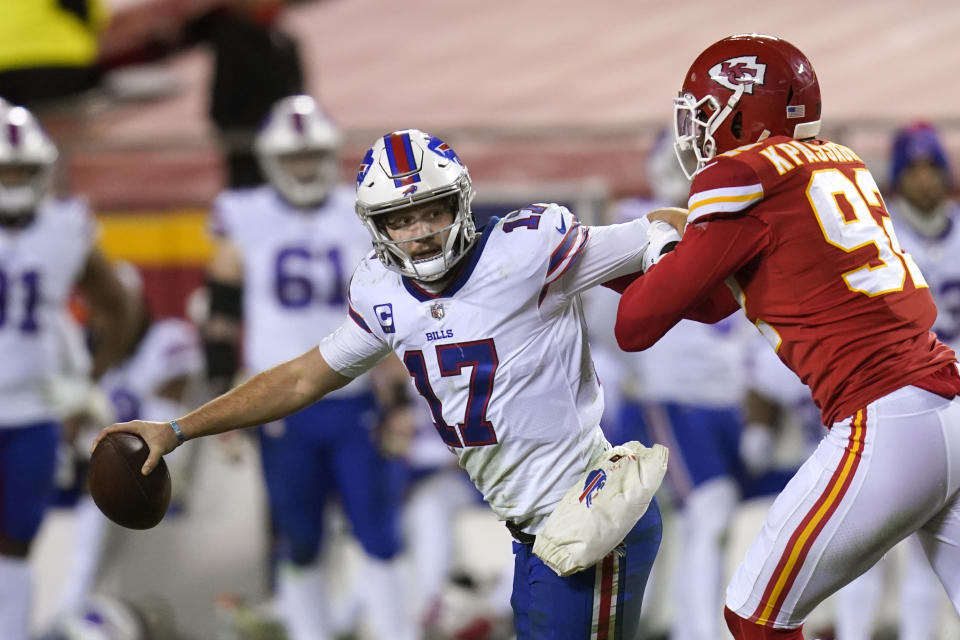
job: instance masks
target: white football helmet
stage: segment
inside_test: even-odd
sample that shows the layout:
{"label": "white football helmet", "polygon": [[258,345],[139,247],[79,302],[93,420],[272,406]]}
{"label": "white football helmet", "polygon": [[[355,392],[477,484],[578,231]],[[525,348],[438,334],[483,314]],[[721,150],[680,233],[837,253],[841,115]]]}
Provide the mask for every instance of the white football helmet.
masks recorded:
{"label": "white football helmet", "polygon": [[[378,140],[366,152],[357,176],[357,191],[356,212],[371,234],[376,255],[385,266],[410,278],[428,282],[440,279],[464,257],[477,238],[476,224],[471,209],[473,194],[469,173],[453,149],[441,140],[416,129],[391,132]],[[396,242],[392,240],[379,219],[383,214],[440,198],[450,198],[453,202],[453,223],[435,233],[450,231],[440,255],[416,261]]]}
{"label": "white football helmet", "polygon": [[32,216],[41,200],[48,195],[52,184],[54,165],[58,156],[57,148],[41,127],[33,114],[23,107],[9,105],[5,108],[0,107],[0,181],[0,224],[11,224]]}
{"label": "white football helmet", "polygon": [[267,178],[288,202],[298,207],[308,208],[321,204],[339,178],[339,152],[341,144],[341,134],[329,117],[311,96],[305,95],[296,95],[281,99],[274,104],[264,126],[255,139],[254,149],[262,169]]}

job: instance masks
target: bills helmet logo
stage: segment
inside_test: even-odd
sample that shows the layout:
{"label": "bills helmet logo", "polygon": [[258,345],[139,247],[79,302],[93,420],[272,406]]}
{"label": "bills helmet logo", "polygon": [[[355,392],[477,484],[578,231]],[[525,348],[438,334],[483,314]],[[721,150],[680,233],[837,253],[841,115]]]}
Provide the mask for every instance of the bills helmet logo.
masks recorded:
{"label": "bills helmet logo", "polygon": [[415,185],[411,185],[405,189],[402,193],[403,196],[407,196],[412,194],[416,192],[419,186]]}
{"label": "bills helmet logo", "polygon": [[744,85],[744,93],[752,95],[754,86],[764,84],[766,69],[767,64],[759,63],[756,56],[740,56],[723,61],[710,68],[708,73],[711,79],[728,89],[735,91],[739,85]]}
{"label": "bills helmet logo", "polygon": [[458,164],[463,165],[463,164],[453,149],[444,142],[438,138],[429,136],[428,148],[434,153]]}
{"label": "bills helmet logo", "polygon": [[580,503],[586,502],[586,507],[589,508],[592,506],[592,498],[604,487],[607,477],[605,472],[601,469],[597,469],[590,472],[587,477],[585,482],[584,489],[579,498]]}
{"label": "bills helmet logo", "polygon": [[363,159],[357,174],[356,181],[358,187],[362,185],[363,181],[367,175],[373,163],[373,149],[369,147]]}

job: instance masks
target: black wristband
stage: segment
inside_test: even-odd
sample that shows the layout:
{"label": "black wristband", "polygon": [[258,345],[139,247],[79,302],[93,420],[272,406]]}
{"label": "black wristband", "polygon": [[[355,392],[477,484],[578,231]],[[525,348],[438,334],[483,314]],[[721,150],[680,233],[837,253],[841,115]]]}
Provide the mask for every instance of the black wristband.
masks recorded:
{"label": "black wristband", "polygon": [[229,283],[208,278],[206,285],[209,295],[209,310],[211,315],[221,315],[236,319],[240,319],[242,315],[242,285],[235,283]]}

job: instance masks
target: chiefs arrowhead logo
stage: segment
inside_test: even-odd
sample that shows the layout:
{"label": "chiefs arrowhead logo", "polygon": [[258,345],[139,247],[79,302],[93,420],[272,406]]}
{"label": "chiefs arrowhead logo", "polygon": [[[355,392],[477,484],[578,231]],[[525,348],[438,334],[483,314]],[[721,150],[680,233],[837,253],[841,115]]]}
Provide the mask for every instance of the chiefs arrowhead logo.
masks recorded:
{"label": "chiefs arrowhead logo", "polygon": [[723,61],[710,68],[708,73],[711,79],[728,89],[736,91],[738,85],[744,85],[744,93],[752,94],[754,85],[760,85],[764,84],[766,65],[757,61],[757,56],[742,56]]}

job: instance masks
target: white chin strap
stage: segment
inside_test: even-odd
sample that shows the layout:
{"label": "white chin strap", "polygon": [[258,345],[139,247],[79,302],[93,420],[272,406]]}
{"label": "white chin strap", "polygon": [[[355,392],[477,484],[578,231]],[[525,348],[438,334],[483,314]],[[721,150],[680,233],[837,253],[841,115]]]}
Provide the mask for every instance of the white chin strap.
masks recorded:
{"label": "white chin strap", "polygon": [[711,122],[708,129],[708,135],[712,138],[714,133],[718,130],[721,125],[734,110],[745,90],[746,84],[740,83],[723,108]]}
{"label": "white chin strap", "polygon": [[801,140],[809,138],[814,138],[819,135],[821,127],[821,120],[816,120],[816,121],[800,123],[795,126],[793,137],[796,139]]}

